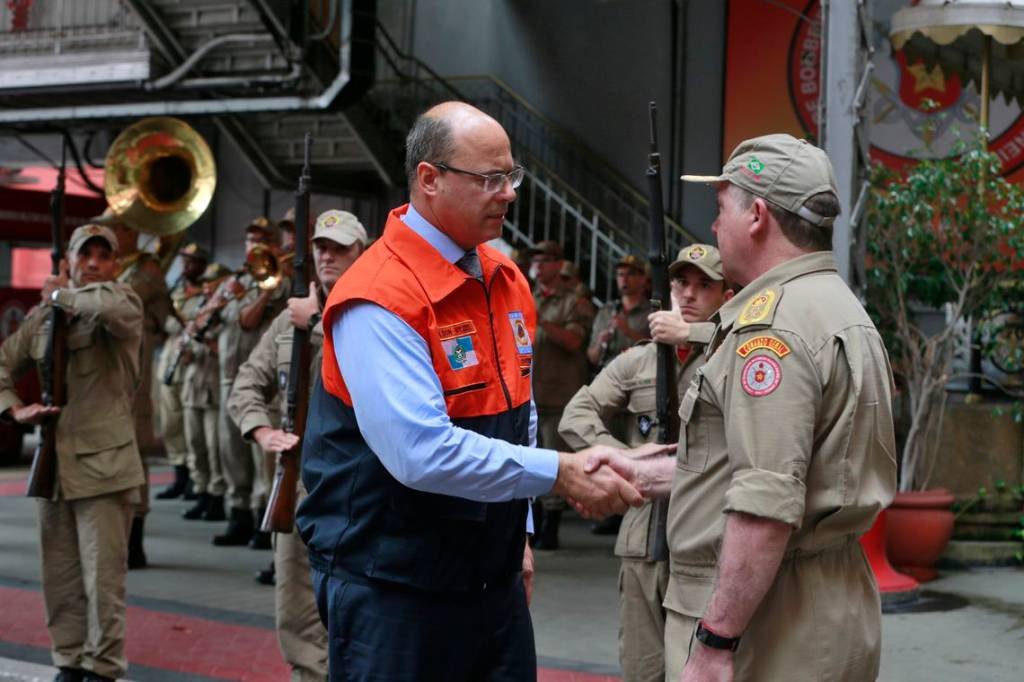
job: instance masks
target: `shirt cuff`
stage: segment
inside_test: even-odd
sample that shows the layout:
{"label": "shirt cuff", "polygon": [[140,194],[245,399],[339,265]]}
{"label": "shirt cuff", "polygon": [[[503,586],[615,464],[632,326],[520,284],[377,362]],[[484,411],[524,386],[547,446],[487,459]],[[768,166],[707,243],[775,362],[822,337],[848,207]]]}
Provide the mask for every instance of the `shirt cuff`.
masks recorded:
{"label": "shirt cuff", "polygon": [[255,441],[251,434],[254,430],[260,427],[273,427],[268,415],[260,412],[250,412],[243,415],[239,424],[239,430],[241,434],[246,441]]}
{"label": "shirt cuff", "polygon": [[804,483],[798,479],[788,475],[761,469],[744,469],[734,474],[729,488],[726,492],[725,512],[740,512],[785,523],[796,529],[800,528],[804,511],[806,490]]}
{"label": "shirt cuff", "polygon": [[518,499],[537,497],[550,491],[554,484],[558,473],[558,453],[553,450],[523,447],[521,450],[522,454],[523,472],[515,491],[513,498]]}
{"label": "shirt cuff", "polygon": [[74,309],[75,295],[70,289],[64,288],[60,288],[55,291],[52,299],[59,307],[67,311],[73,312]]}

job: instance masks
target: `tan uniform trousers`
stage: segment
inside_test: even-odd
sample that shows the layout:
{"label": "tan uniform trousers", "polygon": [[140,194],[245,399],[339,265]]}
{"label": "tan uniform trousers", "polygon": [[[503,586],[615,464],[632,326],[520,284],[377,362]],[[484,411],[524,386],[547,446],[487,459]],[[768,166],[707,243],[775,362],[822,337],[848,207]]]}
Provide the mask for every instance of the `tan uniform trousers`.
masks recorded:
{"label": "tan uniform trousers", "polygon": [[127,669],[124,647],[126,610],[125,589],[128,532],[138,489],[68,501],[37,500],[42,568],[42,582],[48,631],[52,642],[52,657],[55,666],[82,668],[112,678],[124,677]]}
{"label": "tan uniform trousers", "polygon": [[188,451],[188,466],[194,490],[197,494],[207,493],[211,495],[220,496],[224,495],[225,485],[218,453],[218,406],[208,407],[183,407],[184,428]]}
{"label": "tan uniform trousers", "polygon": [[261,509],[266,506],[269,493],[268,459],[261,448],[254,442],[245,442],[238,427],[230,417],[227,408],[231,386],[222,382],[220,390],[219,436],[221,465],[227,484],[227,499],[229,507],[235,509]]}
{"label": "tan uniform trousers", "polygon": [[183,409],[181,395],[181,383],[176,383],[170,386],[163,385],[161,377],[159,388],[159,402],[161,434],[169,463],[176,466],[182,466],[187,464],[188,449],[184,431]]}
{"label": "tan uniform trousers", "polygon": [[[276,574],[275,591],[276,606],[275,613],[278,639],[283,658],[292,667],[291,682],[323,682],[327,675],[327,632],[320,618],[312,585],[307,549],[296,529],[291,533],[275,533],[273,537],[274,543],[274,562]],[[298,493],[299,502],[307,496],[300,482]]]}
{"label": "tan uniform trousers", "polygon": [[[872,572],[858,542],[852,536],[848,541],[814,554],[797,553],[784,559],[775,580],[742,636],[735,658],[735,680],[756,682],[782,680],[797,682],[861,682],[878,679],[881,650],[880,603]],[[693,640],[697,619],[669,611],[665,634],[666,664],[666,682],[678,682],[689,651],[702,644]]]}
{"label": "tan uniform trousers", "polygon": [[636,558],[622,558],[619,573],[620,623],[618,643],[620,664],[627,682],[659,682],[665,677],[664,646],[665,609],[661,605],[666,595],[669,576],[668,561],[655,562]]}

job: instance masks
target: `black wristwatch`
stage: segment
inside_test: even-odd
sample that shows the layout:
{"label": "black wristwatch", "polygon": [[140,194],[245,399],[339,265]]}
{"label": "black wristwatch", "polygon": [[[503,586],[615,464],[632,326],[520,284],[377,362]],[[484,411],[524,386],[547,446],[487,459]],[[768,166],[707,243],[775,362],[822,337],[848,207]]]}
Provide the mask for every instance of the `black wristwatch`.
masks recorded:
{"label": "black wristwatch", "polygon": [[309,318],[307,324],[309,330],[312,330],[315,326],[321,319],[321,312],[314,312]]}
{"label": "black wristwatch", "polygon": [[703,644],[711,648],[723,650],[736,651],[741,637],[728,638],[715,633],[704,625],[703,621],[698,621],[695,637]]}

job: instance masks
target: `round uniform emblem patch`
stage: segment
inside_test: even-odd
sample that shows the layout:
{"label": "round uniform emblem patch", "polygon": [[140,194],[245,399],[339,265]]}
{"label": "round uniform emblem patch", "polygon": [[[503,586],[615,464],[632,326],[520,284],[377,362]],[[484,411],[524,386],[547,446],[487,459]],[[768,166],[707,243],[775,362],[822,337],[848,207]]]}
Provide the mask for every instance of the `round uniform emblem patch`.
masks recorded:
{"label": "round uniform emblem patch", "polygon": [[781,366],[776,360],[766,355],[754,355],[748,359],[743,368],[741,374],[742,385],[745,392],[754,397],[766,396],[776,390],[781,381]]}
{"label": "round uniform emblem patch", "polygon": [[690,260],[697,261],[703,258],[707,253],[705,249],[699,245],[695,245],[690,248],[687,255]]}

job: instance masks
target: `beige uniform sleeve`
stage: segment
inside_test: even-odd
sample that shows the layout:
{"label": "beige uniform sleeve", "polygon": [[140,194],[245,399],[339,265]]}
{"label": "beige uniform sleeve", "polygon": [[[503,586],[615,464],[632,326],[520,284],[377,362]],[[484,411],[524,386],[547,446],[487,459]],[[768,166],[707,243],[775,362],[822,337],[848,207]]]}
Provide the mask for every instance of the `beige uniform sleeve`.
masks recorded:
{"label": "beige uniform sleeve", "polygon": [[235,378],[227,403],[228,413],[239,429],[244,438],[251,439],[251,431],[263,426],[272,427],[270,407],[278,388],[276,375],[277,365],[277,344],[276,339],[290,323],[287,316],[277,318],[264,333],[247,359],[241,366]]}
{"label": "beige uniform sleeve", "polygon": [[723,360],[731,364],[727,369],[728,382],[724,387],[724,425],[732,476],[726,495],[725,512],[736,511],[774,520],[799,528],[804,514],[806,492],[805,479],[814,445],[816,420],[822,396],[822,383],[817,360],[798,335],[778,330],[760,330],[739,335],[739,342],[759,336],[771,337],[782,342],[788,350],[780,356],[773,350],[760,348],[743,357],[731,345],[718,351],[731,354]]}
{"label": "beige uniform sleeve", "polygon": [[594,445],[601,444],[626,449],[630,447],[613,436],[604,421],[608,417],[624,410],[629,402],[629,394],[624,388],[626,381],[633,373],[635,363],[632,353],[625,353],[618,356],[601,371],[590,385],[581,387],[565,408],[558,427],[559,433],[575,451]]}
{"label": "beige uniform sleeve", "polygon": [[13,407],[20,407],[23,403],[16,392],[15,383],[23,373],[29,370],[34,362],[31,351],[36,332],[49,312],[49,307],[39,306],[30,312],[15,332],[5,339],[0,349],[0,415]]}
{"label": "beige uniform sleeve", "polygon": [[137,294],[128,285],[104,282],[73,289],[59,289],[57,295],[57,303],[71,314],[87,318],[95,318],[114,338],[125,339],[133,337],[141,337],[143,315],[142,304]]}

